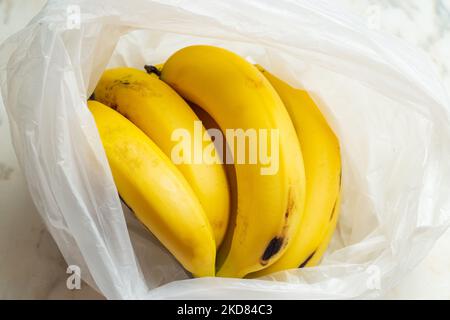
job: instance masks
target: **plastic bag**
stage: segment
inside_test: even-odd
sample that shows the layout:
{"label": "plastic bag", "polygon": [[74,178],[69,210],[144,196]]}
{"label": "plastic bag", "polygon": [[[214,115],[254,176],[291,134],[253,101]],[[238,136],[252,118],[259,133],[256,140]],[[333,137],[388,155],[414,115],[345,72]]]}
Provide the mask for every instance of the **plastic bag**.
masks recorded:
{"label": "plastic bag", "polygon": [[[50,1],[38,16],[23,30],[6,41],[0,51],[0,84],[9,119],[14,146],[35,204],[68,264],[80,266],[82,278],[110,299],[137,298],[202,298],[239,299],[364,298],[378,296],[393,286],[426,255],[436,240],[450,224],[450,133],[449,98],[427,58],[419,52],[394,39],[367,29],[362,22],[320,1],[186,1],[94,0],[72,1]],[[129,213],[122,209],[94,122],[85,104],[106,66],[125,65],[142,68],[144,64],[163,62],[171,53],[187,45],[201,43],[225,47],[260,64],[297,87],[309,90],[340,139],[343,160],[343,184],[342,215],[330,247],[320,266],[286,271],[258,280],[213,278],[191,279],[168,252]]]}

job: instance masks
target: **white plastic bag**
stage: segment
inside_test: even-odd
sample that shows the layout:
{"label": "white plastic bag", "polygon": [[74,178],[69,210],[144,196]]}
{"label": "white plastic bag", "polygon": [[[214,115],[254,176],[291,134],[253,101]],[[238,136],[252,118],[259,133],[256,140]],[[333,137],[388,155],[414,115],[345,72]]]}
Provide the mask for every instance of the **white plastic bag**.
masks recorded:
{"label": "white plastic bag", "polygon": [[[394,39],[366,29],[363,23],[321,1],[292,0],[264,1],[217,1],[72,0],[68,1],[51,1],[29,25],[2,45],[0,53],[0,82],[16,152],[36,205],[68,264],[80,266],[84,279],[108,298],[231,298],[235,299],[364,298],[380,295],[394,285],[425,256],[450,221],[450,132],[449,99],[431,64],[421,53]],[[225,47],[264,66],[272,72],[296,86],[310,90],[341,141],[343,161],[343,193],[342,216],[327,255],[318,267],[285,271],[261,280],[250,280],[215,278],[190,279],[170,254],[128,213],[122,209],[94,122],[85,104],[106,66],[126,65],[141,68],[145,64],[162,62],[176,50],[187,45],[201,43]]]}

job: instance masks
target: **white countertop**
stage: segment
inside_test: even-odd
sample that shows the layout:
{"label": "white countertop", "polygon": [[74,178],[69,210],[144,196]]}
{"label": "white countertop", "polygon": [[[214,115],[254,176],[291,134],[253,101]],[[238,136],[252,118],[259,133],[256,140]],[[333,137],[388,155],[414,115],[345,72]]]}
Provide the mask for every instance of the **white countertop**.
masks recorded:
{"label": "white countertop", "polygon": [[[33,204],[22,173],[18,165],[12,146],[4,108],[0,98],[0,287],[0,298],[60,298],[67,299],[80,298],[95,299],[103,297],[84,283],[81,290],[69,291],[66,287],[66,264],[53,240],[45,228]],[[423,49],[433,60],[445,85],[450,93],[450,4],[450,0],[335,0],[350,11],[366,19],[369,27],[398,36]],[[402,299],[450,299],[450,229],[441,238],[427,257],[388,294],[385,298]],[[46,0],[2,0],[0,4],[0,43],[8,36],[23,27],[39,10],[44,4]]]}

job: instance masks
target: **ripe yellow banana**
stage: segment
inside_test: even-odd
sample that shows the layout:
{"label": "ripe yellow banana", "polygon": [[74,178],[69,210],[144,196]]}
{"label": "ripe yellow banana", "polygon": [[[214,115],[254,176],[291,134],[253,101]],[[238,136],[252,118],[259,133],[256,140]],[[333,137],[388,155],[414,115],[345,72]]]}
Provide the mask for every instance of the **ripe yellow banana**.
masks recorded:
{"label": "ripe yellow banana", "polygon": [[96,101],[88,101],[89,108],[94,117],[104,149],[106,153],[113,177],[119,193],[126,203],[134,212],[139,220],[150,230],[187,270],[197,277],[208,276],[214,276],[215,268],[215,256],[216,250],[212,230],[205,213],[193,190],[181,173],[169,159],[152,140],[127,119],[112,109]]}
{"label": "ripe yellow banana", "polygon": [[[229,277],[242,277],[251,272],[260,270],[272,264],[284,253],[301,221],[304,206],[305,184],[303,161],[300,148],[293,125],[279,97],[270,84],[255,67],[239,56],[224,49],[210,46],[191,46],[182,49],[172,55],[163,66],[160,78],[167,83],[186,99],[198,105],[210,114],[224,132],[230,129],[241,130],[245,132],[249,129],[260,134],[258,142],[271,150],[275,150],[269,165],[259,159],[255,164],[250,161],[251,151],[248,147],[245,153],[248,160],[244,163],[234,163],[237,183],[237,209],[236,218],[231,221],[223,244],[219,254],[218,276]],[[262,132],[266,132],[268,139],[264,140]],[[241,151],[232,148],[236,153]],[[231,142],[229,137],[227,143]]]}
{"label": "ripe yellow banana", "polygon": [[[183,129],[194,139],[194,122],[197,120],[202,139],[205,131],[195,114],[184,100],[170,87],[158,78],[138,69],[122,67],[108,70],[104,72],[94,92],[94,99],[113,108],[130,120],[156,143],[169,158],[177,142],[171,139],[175,130]],[[177,168],[181,171],[190,184],[200,201],[211,224],[215,237],[217,247],[221,244],[228,224],[229,208],[229,192],[225,170],[219,161],[210,164],[203,162],[201,158],[198,162],[185,163],[177,164]],[[212,143],[210,137],[206,134],[207,139],[202,140],[202,147]]]}
{"label": "ripe yellow banana", "polygon": [[290,115],[296,130],[301,146],[304,162],[306,178],[306,197],[305,210],[302,223],[292,241],[291,245],[281,258],[268,268],[250,275],[250,277],[256,277],[287,269],[314,265],[319,262],[322,255],[325,251],[333,233],[339,213],[341,165],[339,143],[337,138],[314,102],[306,91],[296,89],[269,73],[261,67],[257,66],[279,94]]}
{"label": "ripe yellow banana", "polygon": [[311,267],[317,265],[321,260],[323,255],[326,251],[334,233],[338,221],[341,199],[341,195],[339,195],[330,222],[326,228],[324,236],[318,248],[302,263],[301,267]]}

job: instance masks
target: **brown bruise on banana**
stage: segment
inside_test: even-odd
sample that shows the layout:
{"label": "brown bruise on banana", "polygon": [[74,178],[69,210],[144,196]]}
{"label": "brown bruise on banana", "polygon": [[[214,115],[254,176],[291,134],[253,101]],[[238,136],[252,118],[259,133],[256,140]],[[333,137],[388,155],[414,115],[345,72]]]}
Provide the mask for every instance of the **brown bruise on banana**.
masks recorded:
{"label": "brown bruise on banana", "polygon": [[266,71],[263,67],[257,64],[253,65],[262,73],[265,73]]}
{"label": "brown bruise on banana", "polygon": [[306,266],[309,261],[313,258],[317,250],[316,248],[304,261],[300,264],[298,268],[302,268]]}
{"label": "brown bruise on banana", "polygon": [[330,222],[333,218],[336,210],[337,199],[338,201],[337,197],[336,199],[333,206],[329,220]]}
{"label": "brown bruise on banana", "polygon": [[339,182],[338,183],[340,189],[342,186],[342,170],[340,170],[339,173],[339,181],[338,179]]}
{"label": "brown bruise on banana", "polygon": [[[294,210],[295,206],[295,201],[293,195],[292,186],[289,191],[288,197],[288,201],[287,208],[285,212],[285,219],[286,221],[289,217],[292,211]],[[286,222],[287,224],[287,221]]]}
{"label": "brown bruise on banana", "polygon": [[283,248],[287,246],[289,240],[286,236],[287,229],[288,225],[288,218],[291,214],[295,208],[295,199],[294,201],[292,186],[289,191],[288,198],[287,208],[284,215],[285,221],[281,235],[273,238],[272,239],[267,246],[261,258],[260,263],[262,266],[266,266],[270,259],[274,256]]}
{"label": "brown bruise on banana", "polygon": [[248,87],[252,88],[257,89],[262,87],[264,82],[263,83],[263,79],[258,79],[251,76],[246,76],[245,79],[245,83]]}
{"label": "brown bruise on banana", "polygon": [[104,88],[104,90],[103,99],[99,99],[99,101],[107,105],[111,108],[117,111],[117,108],[116,97],[114,93],[113,89],[119,86],[125,87],[130,85],[130,83],[129,79],[126,79],[130,76],[126,76],[122,78],[124,79],[116,79],[109,85]]}
{"label": "brown bruise on banana", "polygon": [[267,264],[271,257],[272,257],[277,253],[279,252],[283,245],[283,240],[285,240],[281,237],[274,237],[269,243],[264,252],[260,262],[263,266],[267,265]]}
{"label": "brown bruise on banana", "polygon": [[[114,94],[114,89],[118,87],[127,88],[133,90],[137,92],[141,95],[145,97],[152,96],[162,96],[161,92],[157,92],[151,88],[147,86],[143,86],[141,82],[136,80],[131,80],[133,76],[130,74],[126,74],[117,79],[113,80],[111,84],[110,84],[104,88],[104,92],[103,99],[98,100],[107,105],[113,109],[117,111],[118,106],[117,105],[115,93]],[[92,96],[95,100],[95,96],[94,92]]]}

